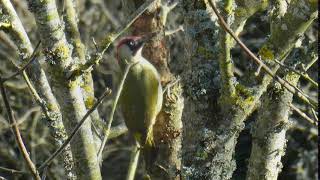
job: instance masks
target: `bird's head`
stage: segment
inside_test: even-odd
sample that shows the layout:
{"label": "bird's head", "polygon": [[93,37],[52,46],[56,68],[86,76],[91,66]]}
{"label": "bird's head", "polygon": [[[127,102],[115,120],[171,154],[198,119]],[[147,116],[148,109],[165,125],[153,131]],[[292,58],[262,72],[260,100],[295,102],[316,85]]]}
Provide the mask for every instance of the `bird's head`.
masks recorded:
{"label": "bird's head", "polygon": [[136,61],[138,61],[142,54],[143,45],[148,41],[155,35],[153,34],[149,35],[139,36],[129,36],[122,38],[119,42],[117,46],[117,59],[120,64],[123,61],[127,61],[128,63]]}

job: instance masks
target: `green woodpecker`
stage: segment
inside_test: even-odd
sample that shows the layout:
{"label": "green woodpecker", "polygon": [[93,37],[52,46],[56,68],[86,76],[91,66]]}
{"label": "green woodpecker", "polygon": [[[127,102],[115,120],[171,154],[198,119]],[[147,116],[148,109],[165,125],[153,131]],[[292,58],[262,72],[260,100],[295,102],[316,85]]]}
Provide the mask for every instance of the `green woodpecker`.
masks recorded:
{"label": "green woodpecker", "polygon": [[122,39],[117,46],[117,56],[118,62],[123,72],[128,63],[134,63],[130,69],[125,80],[120,100],[120,105],[125,121],[127,127],[141,147],[147,170],[147,172],[156,159],[156,147],[154,143],[153,132],[153,127],[156,121],[156,117],[160,111],[162,106],[162,100],[163,96],[159,73],[157,71],[155,67],[147,60],[142,55],[143,44],[152,37],[149,36],[130,36]]}

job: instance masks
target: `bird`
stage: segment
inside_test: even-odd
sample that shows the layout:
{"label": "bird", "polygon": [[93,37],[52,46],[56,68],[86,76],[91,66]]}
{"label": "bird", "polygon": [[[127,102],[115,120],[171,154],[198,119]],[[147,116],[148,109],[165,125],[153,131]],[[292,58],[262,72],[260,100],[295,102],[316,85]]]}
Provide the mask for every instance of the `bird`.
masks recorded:
{"label": "bird", "polygon": [[154,137],[153,130],[157,115],[161,112],[163,97],[163,90],[161,84],[160,76],[157,70],[147,59],[143,57],[142,52],[145,43],[151,39],[155,35],[145,35],[143,36],[128,36],[121,39],[116,47],[117,50],[116,55],[120,69],[124,72],[127,65],[131,63],[133,64],[130,68],[124,83],[119,102],[122,113],[127,127],[130,133],[133,134],[134,138],[141,148],[144,159],[147,172],[147,174],[155,161],[158,149],[154,141]]}

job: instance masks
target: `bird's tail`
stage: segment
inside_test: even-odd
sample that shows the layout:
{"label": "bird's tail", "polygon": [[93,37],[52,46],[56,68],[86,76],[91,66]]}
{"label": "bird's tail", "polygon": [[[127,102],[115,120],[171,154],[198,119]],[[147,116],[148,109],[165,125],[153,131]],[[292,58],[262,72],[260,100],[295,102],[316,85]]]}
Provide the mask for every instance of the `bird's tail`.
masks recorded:
{"label": "bird's tail", "polygon": [[143,150],[143,154],[146,167],[146,169],[147,173],[151,172],[152,165],[155,163],[157,156],[158,152],[158,148],[156,147],[152,136],[147,136],[145,143],[142,150]]}

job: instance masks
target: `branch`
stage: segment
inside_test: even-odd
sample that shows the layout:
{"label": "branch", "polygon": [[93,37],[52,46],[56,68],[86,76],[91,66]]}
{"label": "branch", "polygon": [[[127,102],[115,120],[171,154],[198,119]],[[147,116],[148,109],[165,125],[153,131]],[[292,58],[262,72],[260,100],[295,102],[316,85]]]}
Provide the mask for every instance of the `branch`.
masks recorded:
{"label": "branch", "polygon": [[37,54],[36,54],[39,47],[41,43],[41,41],[39,41],[34,50],[31,56],[30,55],[29,61],[16,72],[11,75],[10,75],[7,77],[2,78],[2,83],[3,83],[8,80],[13,78],[25,71],[25,70],[36,58]]}
{"label": "branch", "polygon": [[12,124],[11,128],[15,136],[16,141],[18,145],[19,149],[22,154],[27,166],[35,179],[37,180],[41,180],[41,179],[37,170],[34,164],[31,159],[27,150],[22,139],[21,134],[20,132],[15,118],[9,102],[8,99],[4,86],[2,78],[0,76],[0,85],[1,93],[5,106],[8,116],[9,120],[9,124]]}
{"label": "branch", "polygon": [[101,145],[98,152],[97,156],[98,160],[102,159],[102,152],[106,143],[108,139],[109,133],[110,135],[110,130],[113,119],[113,118],[117,104],[121,94],[125,80],[129,71],[131,67],[137,63],[138,62],[134,62],[134,63],[127,64],[122,78],[117,91],[116,94],[115,100],[114,100],[112,108],[108,121],[107,128],[105,130],[105,135]]}
{"label": "branch", "polygon": [[[76,65],[85,64],[86,62],[85,53],[86,55],[86,50],[84,45],[81,39],[81,36],[79,30],[77,19],[77,15],[75,5],[75,1],[73,0],[66,0],[64,1],[65,7],[65,12],[66,12],[64,20],[66,28],[66,36],[67,40],[73,47],[73,53],[75,57],[79,59],[80,60],[76,61]],[[89,71],[89,73],[84,73],[82,77],[82,82],[80,86],[82,90],[83,94],[83,98],[85,103],[86,109],[90,109],[96,100],[94,92],[94,85],[92,77],[92,75]],[[97,124],[98,122],[102,122],[98,110],[95,110],[90,116],[92,123],[93,124]],[[99,147],[100,143],[98,138],[96,138],[96,147]],[[93,132],[93,136],[97,135]]]}
{"label": "branch", "polygon": [[290,92],[295,95],[300,99],[315,108],[316,107],[318,106],[318,103],[305,94],[299,89],[295,86],[294,86],[290,83],[288,81],[284,80],[277,75],[273,73],[273,71],[256,56],[235,34],[228,26],[221,15],[219,13],[212,0],[210,0],[209,3],[212,8],[217,16],[219,20],[219,23],[223,29],[231,35],[240,46],[251,58],[253,60],[260,66],[261,66],[264,71],[271,76]]}
{"label": "branch", "polygon": [[85,64],[81,65],[73,70],[70,75],[69,79],[72,79],[76,77],[81,75],[86,72],[91,71],[93,66],[99,63],[103,56],[103,55],[114,41],[130,27],[135,21],[138,18],[150,7],[158,0],[153,0],[151,1],[147,1],[142,5],[132,14],[130,19],[126,24],[125,26],[116,31],[118,33],[110,33],[102,44],[102,51],[97,53],[88,61]]}
{"label": "branch", "polygon": [[29,174],[29,172],[22,171],[14,169],[4,167],[0,167],[0,171],[8,172],[12,174]]}
{"label": "branch", "polygon": [[307,115],[298,108],[292,104],[288,105],[290,106],[290,108],[296,112],[303,118],[313,125],[317,126],[318,124],[318,122],[314,120],[313,120],[309,117],[307,116],[309,115]]}
{"label": "branch", "polygon": [[126,180],[133,180],[136,178],[134,178],[135,176],[138,163],[140,153],[140,149],[138,148],[140,148],[138,144],[136,144],[132,149],[131,158],[129,164],[128,171],[127,175]]}
{"label": "branch", "polygon": [[[56,97],[53,95],[52,90],[45,73],[38,61],[33,61],[26,70],[22,72],[23,77],[27,84],[32,95],[36,102],[40,105],[45,116],[48,120],[48,125],[50,129],[51,135],[54,138],[56,146],[60,146],[67,137],[64,125],[62,121],[62,117],[59,105],[56,100]],[[13,41],[19,50],[19,54],[23,57],[31,57],[34,52],[35,52],[28,36],[14,8],[9,0],[0,0],[0,4],[3,5],[3,12],[7,15],[14,26],[13,26],[7,31]],[[66,172],[70,172],[71,170],[73,160],[72,159],[71,151],[69,149],[64,152],[63,158]],[[45,43],[42,41],[42,46]]]}
{"label": "branch", "polygon": [[[222,89],[221,94],[222,98],[231,97],[235,95],[236,94],[235,83],[236,85],[234,74],[234,67],[232,63],[231,50],[231,49],[233,45],[231,36],[222,29],[220,29],[219,34],[219,41],[220,51],[218,61],[219,59],[219,67],[221,75],[221,82],[220,82]],[[223,16],[227,19],[227,23],[231,25],[233,24],[232,19],[234,18],[234,14],[232,10],[233,8],[233,2],[229,0],[224,3],[223,12]],[[229,102],[227,101],[220,101],[223,102]],[[229,106],[227,103],[225,106]]]}
{"label": "branch", "polygon": [[105,97],[111,93],[111,90],[108,88],[107,88],[95,104],[93,105],[91,109],[87,111],[87,112],[84,116],[76,126],[70,134],[69,136],[61,146],[46,160],[45,161],[45,162],[37,169],[42,170],[48,166],[56,156],[58,156],[63,150],[71,141],[75,136],[77,132],[78,132],[80,128],[90,115],[97,107],[101,104]]}
{"label": "branch", "polygon": [[318,83],[313,80],[308,74],[295,69],[295,68],[289,66],[277,60],[275,60],[276,63],[285,68],[292,71],[293,72],[301,76],[308,81],[313,85],[316,87],[318,87]]}

